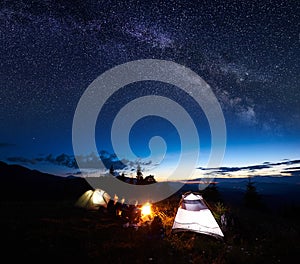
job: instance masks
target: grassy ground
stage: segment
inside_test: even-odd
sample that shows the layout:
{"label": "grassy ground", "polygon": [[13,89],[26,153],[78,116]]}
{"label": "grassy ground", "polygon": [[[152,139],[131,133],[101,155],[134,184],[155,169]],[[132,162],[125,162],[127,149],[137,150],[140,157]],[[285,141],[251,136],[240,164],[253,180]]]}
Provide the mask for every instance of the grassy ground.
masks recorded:
{"label": "grassy ground", "polygon": [[8,263],[18,260],[35,262],[76,263],[229,263],[287,263],[292,262],[300,256],[300,250],[299,207],[288,205],[276,211],[248,209],[244,207],[236,208],[216,201],[209,203],[217,219],[222,211],[229,210],[234,217],[234,224],[224,229],[225,240],[219,240],[213,237],[192,233],[182,233],[172,234],[171,229],[180,197],[176,195],[154,205],[155,210],[160,213],[165,232],[163,237],[154,236],[149,224],[136,229],[123,227],[124,222],[120,218],[111,216],[107,213],[98,211],[91,212],[75,208],[73,202],[52,202],[42,201],[20,202],[2,202],[1,227],[2,257],[9,257]]}

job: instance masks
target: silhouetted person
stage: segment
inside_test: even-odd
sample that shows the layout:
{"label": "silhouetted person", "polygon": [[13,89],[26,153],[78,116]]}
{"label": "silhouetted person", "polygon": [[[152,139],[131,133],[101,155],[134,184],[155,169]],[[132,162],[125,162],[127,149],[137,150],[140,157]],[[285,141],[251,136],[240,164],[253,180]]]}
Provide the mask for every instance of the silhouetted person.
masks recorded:
{"label": "silhouetted person", "polygon": [[112,216],[116,216],[116,209],[115,204],[113,200],[109,200],[108,204],[107,205],[107,209],[108,213]]}
{"label": "silhouetted person", "polygon": [[155,239],[160,239],[164,237],[164,230],[163,223],[160,217],[159,216],[155,216],[150,226],[151,237]]}

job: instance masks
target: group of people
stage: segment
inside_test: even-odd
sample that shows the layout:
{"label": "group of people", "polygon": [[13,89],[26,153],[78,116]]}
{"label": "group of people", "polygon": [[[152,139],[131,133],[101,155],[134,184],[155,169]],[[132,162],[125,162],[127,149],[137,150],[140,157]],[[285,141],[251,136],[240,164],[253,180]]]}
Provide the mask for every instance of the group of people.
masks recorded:
{"label": "group of people", "polygon": [[141,217],[141,210],[135,205],[122,203],[111,200],[110,200],[107,205],[107,211],[110,215],[114,217],[118,217],[130,223],[130,224],[134,224],[139,222]]}
{"label": "group of people", "polygon": [[[123,226],[126,227],[132,227],[136,228],[136,229],[142,225],[141,210],[137,205],[131,204],[124,204],[110,200],[108,203],[107,207],[107,211],[111,216],[120,218],[121,219],[125,222]],[[151,239],[160,239],[164,237],[165,231],[161,217],[157,216],[154,216],[152,220],[148,222],[149,231],[147,236]]]}

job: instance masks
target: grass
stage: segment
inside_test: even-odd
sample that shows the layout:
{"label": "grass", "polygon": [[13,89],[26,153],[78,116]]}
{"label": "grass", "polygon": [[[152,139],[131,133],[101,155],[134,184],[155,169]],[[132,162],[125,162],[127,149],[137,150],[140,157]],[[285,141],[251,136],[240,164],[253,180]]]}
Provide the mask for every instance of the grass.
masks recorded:
{"label": "grass", "polygon": [[56,202],[50,201],[2,202],[1,229],[1,234],[3,258],[8,257],[11,262],[18,260],[34,262],[107,263],[285,263],[292,262],[299,257],[300,247],[300,237],[299,220],[300,210],[298,206],[286,206],[276,211],[250,209],[245,207],[233,207],[221,201],[211,201],[210,206],[219,224],[221,214],[229,211],[233,215],[234,223],[226,228],[222,228],[225,236],[224,240],[219,240],[213,237],[190,232],[172,233],[172,227],[179,201],[179,195],[175,195],[163,201],[154,204],[154,211],[162,219],[164,230],[164,237],[152,236],[151,227],[148,223],[137,229],[123,227],[124,222],[119,218],[100,211],[86,211],[74,207],[73,201]]}

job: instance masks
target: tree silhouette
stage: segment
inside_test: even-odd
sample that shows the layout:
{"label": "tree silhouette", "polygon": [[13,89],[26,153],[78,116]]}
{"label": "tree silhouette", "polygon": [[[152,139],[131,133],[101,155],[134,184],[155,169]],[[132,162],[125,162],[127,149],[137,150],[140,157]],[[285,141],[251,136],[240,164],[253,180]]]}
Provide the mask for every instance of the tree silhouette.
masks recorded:
{"label": "tree silhouette", "polygon": [[110,168],[109,173],[114,176],[115,171],[114,170],[113,164],[111,164]]}
{"label": "tree silhouette", "polygon": [[143,173],[142,173],[140,165],[137,166],[136,177],[138,181],[142,181],[143,179]]}
{"label": "tree silhouette", "polygon": [[212,183],[211,183],[204,189],[203,194],[204,198],[208,201],[213,202],[220,202],[222,201],[221,196],[218,189],[216,184]]}
{"label": "tree silhouette", "polygon": [[261,207],[262,206],[261,202],[261,198],[257,191],[253,181],[251,181],[251,177],[249,177],[248,180],[248,182],[246,186],[246,190],[244,198],[244,203],[246,207],[251,208],[256,208],[256,209]]}

